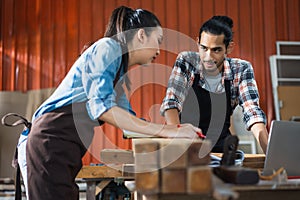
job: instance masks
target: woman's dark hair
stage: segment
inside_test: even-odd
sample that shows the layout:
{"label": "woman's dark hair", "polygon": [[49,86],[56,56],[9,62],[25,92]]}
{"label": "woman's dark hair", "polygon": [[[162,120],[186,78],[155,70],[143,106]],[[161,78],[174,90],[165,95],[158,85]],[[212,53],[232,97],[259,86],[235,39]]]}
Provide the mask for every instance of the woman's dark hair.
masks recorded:
{"label": "woman's dark hair", "polygon": [[128,7],[124,6],[120,6],[113,11],[106,29],[104,36],[107,37],[113,37],[117,40],[123,44],[126,44],[131,41],[135,33],[141,28],[145,29],[146,35],[150,35],[151,32],[153,27],[161,26],[160,22],[156,16],[152,13],[146,10],[140,9],[138,9],[134,10]]}
{"label": "woman's dark hair", "polygon": [[224,34],[224,43],[226,47],[226,49],[231,41],[232,41],[233,37],[232,26],[233,28],[233,21],[230,17],[226,16],[213,16],[213,17],[204,23],[201,27],[199,33],[199,40],[201,37],[202,32],[208,32],[213,34],[218,35]]}
{"label": "woman's dark hair", "polygon": [[[121,67],[124,75],[128,69],[128,52],[127,45],[133,38],[136,32],[140,29],[144,29],[147,36],[149,36],[153,30],[154,27],[161,26],[161,24],[157,17],[152,13],[146,10],[138,9],[134,10],[128,7],[124,6],[120,6],[113,11],[108,24],[105,32],[103,37],[110,37],[114,39],[120,43],[123,51],[122,58],[122,65]],[[129,80],[125,75],[125,82],[128,89],[129,87]],[[117,79],[119,78],[117,74]]]}

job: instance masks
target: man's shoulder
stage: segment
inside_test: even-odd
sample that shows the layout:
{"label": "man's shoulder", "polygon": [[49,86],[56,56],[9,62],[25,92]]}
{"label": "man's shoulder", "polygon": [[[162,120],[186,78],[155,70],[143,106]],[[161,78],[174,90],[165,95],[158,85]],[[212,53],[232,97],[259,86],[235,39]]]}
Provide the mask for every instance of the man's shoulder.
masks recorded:
{"label": "man's shoulder", "polygon": [[239,65],[237,66],[244,65],[251,65],[250,61],[239,58],[231,58],[229,59],[230,61],[230,65]]}
{"label": "man's shoulder", "polygon": [[190,63],[193,67],[195,67],[199,64],[200,60],[200,56],[198,52],[190,51],[182,51],[184,52],[180,52],[177,57],[177,60],[182,60],[182,61]]}
{"label": "man's shoulder", "polygon": [[190,60],[191,59],[200,59],[199,55],[200,56],[198,52],[190,51],[183,51],[178,54],[178,58],[182,57],[182,58]]}
{"label": "man's shoulder", "polygon": [[252,69],[252,65],[250,61],[238,58],[230,58],[229,61],[230,66],[231,70],[236,71],[241,71],[241,70],[243,71],[247,69]]}

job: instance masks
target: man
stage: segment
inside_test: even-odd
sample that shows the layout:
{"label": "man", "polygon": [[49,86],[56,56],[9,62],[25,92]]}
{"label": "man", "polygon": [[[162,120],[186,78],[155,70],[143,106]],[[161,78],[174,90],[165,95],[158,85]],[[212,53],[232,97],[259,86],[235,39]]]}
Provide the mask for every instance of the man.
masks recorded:
{"label": "man", "polygon": [[203,133],[212,141],[213,147],[212,152],[222,152],[225,138],[231,134],[229,129],[230,125],[230,117],[234,109],[238,104],[242,107],[244,116],[243,120],[248,130],[251,130],[265,154],[267,146],[268,134],[265,126],[266,122],[266,116],[259,106],[259,96],[252,66],[248,61],[235,58],[225,57],[233,51],[233,33],[232,31],[233,23],[232,19],[226,16],[214,16],[203,24],[200,29],[198,41],[199,52],[183,52],[179,54],[174,65],[169,81],[166,95],[161,106],[161,113],[165,118],[167,124],[179,124],[185,122],[190,122],[202,129]]}

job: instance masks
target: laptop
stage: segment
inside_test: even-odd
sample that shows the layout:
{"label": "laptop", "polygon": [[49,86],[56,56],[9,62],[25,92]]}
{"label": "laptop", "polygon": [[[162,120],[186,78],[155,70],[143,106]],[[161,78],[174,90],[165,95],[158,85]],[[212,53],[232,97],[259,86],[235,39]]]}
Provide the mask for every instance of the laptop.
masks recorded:
{"label": "laptop", "polygon": [[273,120],[271,123],[270,132],[268,140],[268,144],[264,166],[263,175],[271,175],[274,169],[275,171],[282,167],[286,170],[288,177],[292,178],[295,177],[300,177],[300,122],[290,121],[281,121]]}

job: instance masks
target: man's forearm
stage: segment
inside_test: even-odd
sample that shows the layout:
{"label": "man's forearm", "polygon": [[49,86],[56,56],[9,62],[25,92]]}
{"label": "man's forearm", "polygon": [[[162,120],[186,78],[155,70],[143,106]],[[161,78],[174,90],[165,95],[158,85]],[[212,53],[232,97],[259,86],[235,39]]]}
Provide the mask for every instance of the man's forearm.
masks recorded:
{"label": "man's forearm", "polygon": [[178,110],[176,108],[172,109],[166,110],[164,114],[165,118],[167,124],[180,124],[179,115]]}
{"label": "man's forearm", "polygon": [[264,124],[262,123],[254,123],[256,124],[252,125],[251,130],[255,137],[259,143],[264,153],[266,153],[268,142],[268,133],[266,128]]}

